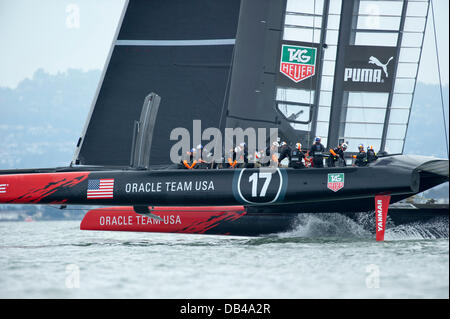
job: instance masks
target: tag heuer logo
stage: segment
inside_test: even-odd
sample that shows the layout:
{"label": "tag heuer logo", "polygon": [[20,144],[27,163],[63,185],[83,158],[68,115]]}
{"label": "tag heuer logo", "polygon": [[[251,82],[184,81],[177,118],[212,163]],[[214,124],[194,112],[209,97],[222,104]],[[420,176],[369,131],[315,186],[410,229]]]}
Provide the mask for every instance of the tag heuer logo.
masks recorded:
{"label": "tag heuer logo", "polygon": [[344,173],[336,173],[332,174],[328,174],[328,179],[327,188],[335,192],[336,192],[344,187]]}
{"label": "tag heuer logo", "polygon": [[303,80],[311,77],[315,75],[316,48],[312,47],[306,47],[291,45],[282,45],[281,59],[280,66],[280,72],[285,75],[293,81],[297,83]]}

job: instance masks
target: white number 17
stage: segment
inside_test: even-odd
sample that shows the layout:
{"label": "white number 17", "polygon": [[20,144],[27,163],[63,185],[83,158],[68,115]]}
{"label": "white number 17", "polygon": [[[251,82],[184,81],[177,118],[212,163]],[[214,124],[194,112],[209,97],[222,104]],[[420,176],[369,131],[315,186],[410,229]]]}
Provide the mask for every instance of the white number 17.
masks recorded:
{"label": "white number 17", "polygon": [[253,183],[252,184],[252,197],[258,197],[257,192],[257,187],[258,179],[260,178],[264,178],[265,180],[262,188],[259,197],[263,197],[265,196],[272,177],[272,173],[253,173],[249,178],[249,182]]}

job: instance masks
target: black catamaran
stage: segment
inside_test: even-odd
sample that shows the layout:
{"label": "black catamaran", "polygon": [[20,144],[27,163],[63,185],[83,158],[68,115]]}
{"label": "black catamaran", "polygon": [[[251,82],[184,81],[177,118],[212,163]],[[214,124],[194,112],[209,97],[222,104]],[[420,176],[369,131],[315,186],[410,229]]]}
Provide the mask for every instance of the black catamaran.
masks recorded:
{"label": "black catamaran", "polygon": [[[448,159],[402,155],[414,92],[430,1],[306,0],[152,0],[130,0],[125,5],[103,74],[71,165],[63,168],[0,171],[0,184],[4,186],[0,196],[0,203],[108,205],[113,207],[92,210],[84,217],[81,229],[247,235],[257,235],[289,229],[296,214],[325,212],[346,213],[375,211],[377,239],[383,240],[388,204],[394,203],[449,180]],[[335,167],[296,169],[282,167],[221,169],[178,169],[169,156],[172,147],[171,132],[176,127],[185,128],[203,144],[207,138],[196,132],[193,123],[199,119],[203,128],[215,127],[222,132],[227,128],[278,129],[278,137],[289,144],[311,145],[317,135],[329,149],[347,141],[350,156],[356,153],[358,144],[372,145],[381,157],[366,167]],[[410,213],[402,222],[428,218],[434,214]]]}

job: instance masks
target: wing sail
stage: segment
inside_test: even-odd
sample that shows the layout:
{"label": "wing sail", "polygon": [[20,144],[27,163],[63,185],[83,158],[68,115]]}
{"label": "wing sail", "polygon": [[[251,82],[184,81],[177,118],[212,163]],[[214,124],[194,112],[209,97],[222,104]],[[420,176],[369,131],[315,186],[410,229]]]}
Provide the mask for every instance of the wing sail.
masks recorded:
{"label": "wing sail", "polygon": [[202,0],[189,1],[179,0],[168,1],[160,0],[130,0],[125,6],[122,20],[111,50],[111,55],[106,67],[88,120],[74,156],[74,164],[112,166],[129,166],[132,145],[134,121],[139,120],[144,98],[153,91],[162,98],[155,124],[150,155],[150,165],[170,163],[169,155],[170,145],[170,131],[177,127],[191,128],[193,119],[200,119],[205,127],[217,127],[222,109],[235,39],[239,13],[240,1]]}

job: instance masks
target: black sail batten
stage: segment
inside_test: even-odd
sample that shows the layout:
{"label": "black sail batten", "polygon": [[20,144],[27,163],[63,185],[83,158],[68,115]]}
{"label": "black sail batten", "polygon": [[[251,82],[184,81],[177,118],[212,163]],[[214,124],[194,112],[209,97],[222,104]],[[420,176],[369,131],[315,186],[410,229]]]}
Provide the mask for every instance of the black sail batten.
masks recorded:
{"label": "black sail batten", "polygon": [[79,147],[75,154],[75,163],[84,165],[129,166],[132,145],[134,121],[139,120],[144,99],[151,91],[162,97],[154,127],[150,157],[150,165],[170,164],[170,133],[173,128],[183,127],[191,131],[193,119],[202,119],[202,127],[218,127],[224,99],[236,33],[240,3],[238,0],[224,1],[215,0],[171,1],[158,0],[154,1],[132,0],[127,5],[119,33],[114,41],[111,55]]}

